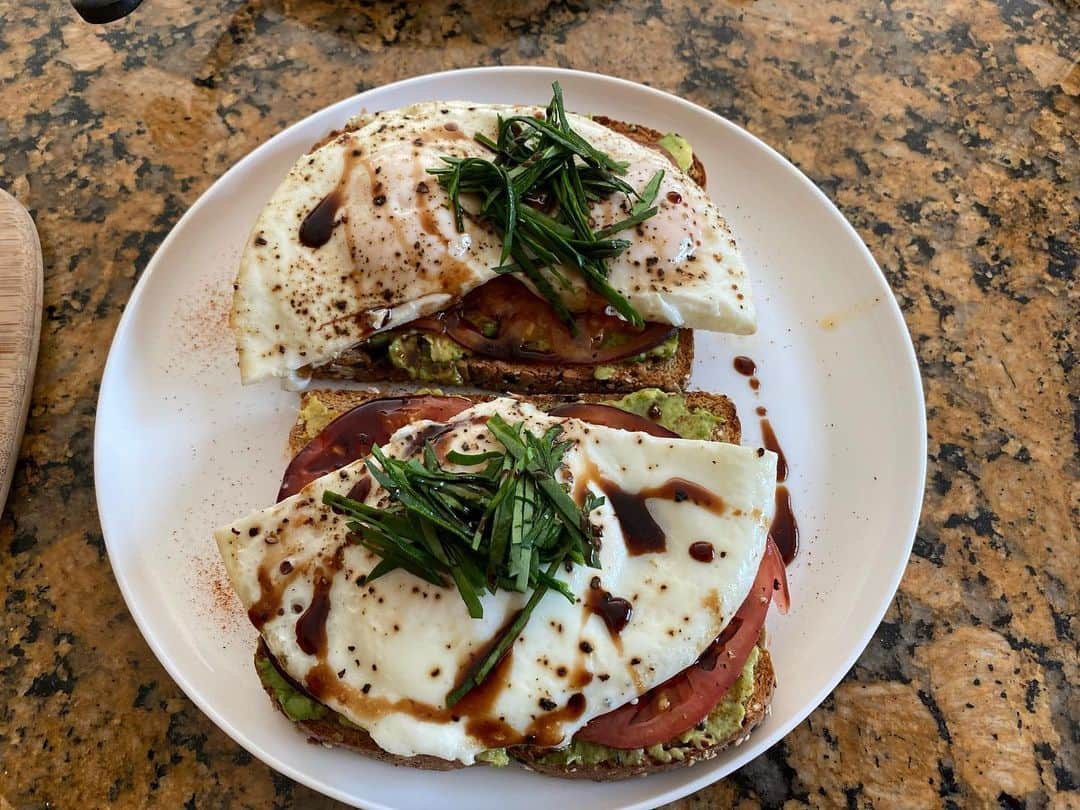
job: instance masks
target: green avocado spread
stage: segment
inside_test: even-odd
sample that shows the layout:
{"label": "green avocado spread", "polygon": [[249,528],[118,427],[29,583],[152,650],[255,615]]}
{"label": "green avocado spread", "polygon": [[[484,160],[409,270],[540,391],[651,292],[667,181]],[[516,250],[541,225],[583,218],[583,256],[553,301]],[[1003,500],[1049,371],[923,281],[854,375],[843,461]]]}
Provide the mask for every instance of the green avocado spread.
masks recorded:
{"label": "green avocado spread", "polygon": [[303,721],[323,718],[331,710],[314,699],[300,692],[281,675],[268,658],[258,657],[256,664],[258,674],[263,685],[271,690],[285,714],[293,721]]}
{"label": "green avocado spread", "polygon": [[305,434],[308,439],[314,438],[339,414],[332,412],[317,396],[313,395],[305,398],[304,404],[298,417],[304,426]]}
{"label": "green avocado spread", "polygon": [[468,356],[469,352],[451,339],[442,335],[407,333],[395,337],[387,348],[387,356],[394,367],[405,370],[413,380],[460,385],[465,382],[456,361]]}
{"label": "green avocado spread", "polygon": [[[390,363],[395,367],[406,371],[412,380],[454,385],[462,385],[466,383],[463,373],[463,366],[458,362],[470,356],[471,352],[448,337],[439,334],[407,332],[390,335],[384,333],[373,337],[364,345],[367,350],[380,353],[384,350]],[[667,339],[644,352],[613,364],[595,366],[594,377],[599,380],[611,379],[620,364],[670,360],[678,351],[678,332]],[[550,351],[550,347],[545,341],[533,341],[528,347],[537,351]]]}
{"label": "green avocado spread", "polygon": [[[607,380],[611,378],[619,366],[628,363],[639,363],[654,360],[669,360],[677,354],[679,340],[678,333],[674,332],[671,336],[655,346],[643,352],[620,361],[615,364],[609,364],[599,365],[594,368],[593,377],[598,380]],[[610,342],[604,345],[612,345]]]}
{"label": "green avocado spread", "polygon": [[710,439],[721,419],[711,412],[702,408],[691,409],[687,404],[685,397],[679,394],[668,393],[655,388],[638,390],[617,400],[610,400],[605,403],[650,419],[687,439],[706,440]]}
{"label": "green avocado spread", "polygon": [[693,150],[688,141],[677,133],[667,133],[658,140],[657,144],[671,155],[680,169],[687,172],[693,163]]}

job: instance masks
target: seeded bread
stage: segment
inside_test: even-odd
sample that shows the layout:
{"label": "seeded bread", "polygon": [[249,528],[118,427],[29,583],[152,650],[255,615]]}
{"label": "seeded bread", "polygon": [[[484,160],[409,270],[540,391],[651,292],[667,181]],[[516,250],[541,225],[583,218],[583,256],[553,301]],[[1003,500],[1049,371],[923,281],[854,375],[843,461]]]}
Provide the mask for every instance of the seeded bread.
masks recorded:
{"label": "seeded bread", "polygon": [[[369,390],[315,389],[303,393],[298,417],[289,434],[289,457],[295,456],[329,421],[346,411],[372,399],[388,395],[384,392]],[[707,392],[694,391],[682,395],[690,409],[705,409],[718,418],[709,440],[738,444],[741,437],[741,426],[734,404],[726,396]],[[566,402],[601,403],[610,398],[604,394],[591,393],[579,395],[531,395],[524,398],[539,407],[547,409]],[[307,418],[313,398],[320,404],[318,424],[309,424]],[[469,396],[478,402],[493,399],[495,394]]]}
{"label": "seeded bread", "polygon": [[[653,358],[638,362],[615,363],[605,366],[606,378],[600,379],[594,374],[596,367],[591,365],[554,365],[506,361],[473,355],[454,362],[464,384],[481,388],[527,392],[581,393],[586,392],[627,392],[646,387],[654,387],[669,391],[682,391],[689,381],[694,349],[692,329],[680,329],[677,349],[671,358]],[[372,382],[412,382],[408,371],[393,366],[384,355],[372,354],[359,346],[342,354],[333,362],[314,369],[316,378]],[[674,162],[674,158],[657,143],[664,133],[644,126],[622,122],[603,116],[594,116],[593,120],[665,155]],[[706,180],[704,167],[696,153],[688,172],[690,178],[704,188]],[[343,131],[334,131],[312,147],[317,148],[339,136]]]}
{"label": "seeded bread", "polygon": [[[741,744],[767,715],[775,683],[775,676],[769,653],[759,640],[759,657],[754,669],[754,691],[745,703],[745,715],[740,728],[728,737],[705,748],[683,746],[682,757],[666,762],[654,760],[636,766],[628,766],[611,763],[566,766],[545,764],[540,758],[544,751],[523,746],[509,750],[512,758],[530,770],[558,777],[604,781],[640,776],[686,766],[713,758],[728,747]],[[294,721],[299,728],[307,734],[309,742],[330,747],[341,747],[390,764],[427,770],[447,771],[465,767],[460,763],[431,756],[403,757],[388,753],[379,747],[366,731],[357,727],[343,725],[332,716],[317,719]],[[254,657],[257,662],[262,659],[274,660],[261,639]],[[264,684],[264,689],[275,707],[281,709],[272,689]],[[299,690],[299,686],[281,672]]]}

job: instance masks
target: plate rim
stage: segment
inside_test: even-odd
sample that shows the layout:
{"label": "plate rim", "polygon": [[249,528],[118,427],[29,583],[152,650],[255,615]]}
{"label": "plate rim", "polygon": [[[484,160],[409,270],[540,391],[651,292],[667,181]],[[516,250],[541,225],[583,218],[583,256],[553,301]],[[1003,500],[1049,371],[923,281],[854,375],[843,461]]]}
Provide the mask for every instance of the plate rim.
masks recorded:
{"label": "plate rim", "polygon": [[311,119],[358,106],[371,94],[401,89],[454,74],[466,79],[484,74],[501,73],[548,75],[554,79],[571,77],[611,83],[628,92],[659,98],[707,116],[712,124],[762,150],[779,163],[793,180],[805,187],[853,239],[863,259],[875,270],[874,280],[882,292],[888,315],[908,338],[902,343],[906,364],[896,375],[906,374],[919,408],[914,415],[919,439],[917,469],[918,501],[905,532],[903,565],[898,565],[887,581],[869,624],[825,686],[788,719],[769,732],[759,753],[743,760],[722,775],[686,770],[687,780],[662,794],[626,806],[628,810],[641,810],[685,797],[727,777],[766,752],[800,725],[838,686],[868,646],[892,602],[909,563],[925,499],[928,442],[925,393],[911,334],[893,291],[875,258],[850,221],[819,187],[790,160],[764,140],[708,108],[658,88],[606,74],[547,65],[514,65],[461,68],[430,72],[379,85],[324,106],[266,138],[228,168],[207,187],[175,223],[147,263],[128,298],[109,347],[96,404],[93,448],[95,503],[113,576],[140,634],[166,672],[194,705],[232,740],[272,769],[322,794],[353,806],[363,806],[378,810],[394,810],[393,806],[364,800],[328,784],[269,753],[223,717],[184,676],[171,657],[164,653],[140,608],[128,577],[118,571],[106,513],[102,510],[101,481],[103,465],[98,463],[105,443],[95,419],[109,404],[109,393],[115,386],[117,348],[127,337],[152,273],[189,218],[193,218],[215,189],[251,163],[255,163],[269,146],[307,124]]}

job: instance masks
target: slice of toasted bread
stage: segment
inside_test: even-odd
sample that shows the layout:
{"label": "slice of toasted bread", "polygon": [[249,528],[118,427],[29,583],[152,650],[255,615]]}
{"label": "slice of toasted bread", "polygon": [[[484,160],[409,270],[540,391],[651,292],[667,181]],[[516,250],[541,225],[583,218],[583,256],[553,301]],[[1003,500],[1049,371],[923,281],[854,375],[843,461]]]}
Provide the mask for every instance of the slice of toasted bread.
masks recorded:
{"label": "slice of toasted bread", "polygon": [[[775,680],[770,656],[764,647],[764,635],[759,641],[759,658],[754,670],[754,690],[745,703],[745,714],[741,727],[727,737],[705,746],[675,744],[679,752],[666,762],[647,756],[646,761],[632,766],[611,762],[589,765],[553,765],[543,761],[544,750],[516,747],[509,752],[514,760],[532,770],[554,776],[609,781],[682,767],[712,758],[730,746],[740,744],[767,714]],[[362,728],[340,723],[332,713],[322,718],[294,721],[313,743],[343,747],[391,764],[431,770],[448,770],[464,767],[459,763],[429,756],[401,757],[383,751]],[[333,419],[358,405],[385,396],[385,392],[368,390],[315,389],[303,393],[297,419],[289,434],[290,455],[295,455]],[[709,440],[739,443],[741,428],[734,404],[726,396],[705,392],[689,392],[684,395],[688,408],[708,410],[717,419]],[[592,393],[577,396],[533,395],[524,398],[540,408],[548,409],[567,402],[601,403],[610,398],[602,394]],[[255,657],[273,659],[261,639]],[[272,689],[263,685],[275,707],[281,710]],[[477,402],[493,399],[495,394],[469,396]],[[279,668],[279,672],[298,690],[303,690]]]}
{"label": "slice of toasted bread", "polygon": [[[754,690],[745,703],[745,715],[739,728],[730,735],[705,747],[686,745],[666,762],[646,756],[646,761],[632,766],[610,762],[586,765],[553,765],[543,762],[544,750],[518,746],[511,751],[513,759],[531,770],[559,777],[603,781],[639,776],[687,766],[713,758],[730,746],[741,744],[767,715],[775,683],[775,675],[768,650],[759,641],[759,657],[754,669]],[[292,721],[307,734],[310,742],[333,747],[342,747],[390,764],[421,769],[444,771],[465,767],[460,763],[431,756],[403,757],[388,753],[379,747],[366,731],[354,725],[344,725],[331,714],[322,718]],[[255,660],[267,659],[277,666],[261,638],[255,654]],[[263,687],[276,709],[282,711],[272,689],[264,683]],[[280,673],[300,691],[299,686],[279,669]]]}
{"label": "slice of toasted bread", "polygon": [[[288,436],[290,456],[294,456],[333,419],[351,409],[373,399],[388,395],[384,392],[367,390],[316,389],[303,392],[297,419]],[[738,444],[741,437],[741,426],[734,404],[725,395],[696,391],[682,394],[690,410],[705,409],[718,419],[708,440]],[[578,402],[601,403],[610,398],[602,394],[593,393],[578,395],[531,395],[524,398],[538,407],[548,409],[564,402]],[[478,402],[490,400],[497,394],[481,394],[468,397]],[[315,400],[318,407],[312,407]]]}
{"label": "slice of toasted bread", "polygon": [[[602,378],[595,374],[598,365],[555,365],[506,361],[475,355],[469,355],[452,363],[463,384],[480,388],[528,392],[627,392],[646,387],[654,387],[670,391],[681,391],[689,381],[694,349],[692,330],[679,329],[677,349],[671,358],[656,358],[605,365]],[[316,378],[374,382],[412,382],[409,371],[393,366],[385,356],[374,355],[360,346],[343,353],[336,361],[313,370]]]}
{"label": "slice of toasted bread", "polygon": [[[471,354],[452,363],[463,384],[483,388],[527,392],[627,392],[646,387],[654,387],[670,391],[682,391],[689,381],[694,349],[692,329],[680,329],[677,349],[671,358],[652,358],[637,362],[624,362],[605,365],[603,378],[596,376],[597,365],[556,365],[507,361]],[[384,355],[374,354],[359,346],[342,354],[333,362],[314,369],[316,378],[372,382],[409,382],[413,379],[407,370],[393,366]],[[674,158],[657,143],[664,134],[646,126],[623,122],[603,116],[594,116],[593,120],[637,142],[661,152],[674,163]],[[695,153],[688,175],[704,189],[706,179],[704,166]],[[315,145],[313,149],[326,144],[344,132],[335,130]]]}

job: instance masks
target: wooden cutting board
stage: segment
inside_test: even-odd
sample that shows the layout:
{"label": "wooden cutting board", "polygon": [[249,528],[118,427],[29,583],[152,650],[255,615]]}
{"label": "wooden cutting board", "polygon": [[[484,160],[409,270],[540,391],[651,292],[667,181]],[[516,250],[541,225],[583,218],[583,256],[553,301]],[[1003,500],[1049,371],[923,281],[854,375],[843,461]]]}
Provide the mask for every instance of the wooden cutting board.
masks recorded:
{"label": "wooden cutting board", "polygon": [[38,349],[41,320],[43,276],[41,250],[35,226],[30,216],[18,201],[0,188],[0,511],[6,500],[19,450],[29,404]]}

